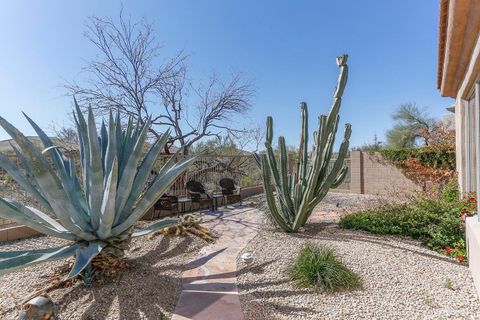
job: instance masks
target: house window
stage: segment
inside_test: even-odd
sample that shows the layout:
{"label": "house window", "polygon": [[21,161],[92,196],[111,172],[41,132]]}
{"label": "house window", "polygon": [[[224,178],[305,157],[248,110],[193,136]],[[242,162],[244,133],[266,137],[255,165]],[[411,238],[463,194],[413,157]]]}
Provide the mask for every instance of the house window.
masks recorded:
{"label": "house window", "polygon": [[[475,111],[475,137],[476,151],[475,153],[476,157],[475,161],[476,175],[476,190],[480,190],[480,145],[478,145],[480,142],[480,79],[475,85],[474,92],[474,96],[471,100],[474,107],[473,108]],[[477,213],[480,208],[480,197],[477,191]],[[477,214],[477,219],[480,219],[480,214]]]}
{"label": "house window", "polygon": [[465,175],[465,191],[472,192],[476,190],[477,179],[476,178],[476,157],[477,159],[476,152],[476,129],[477,125],[476,116],[477,113],[475,104],[476,100],[474,96],[472,96],[471,99],[464,101],[465,113],[465,144],[466,148],[465,153],[465,166],[466,170]]}

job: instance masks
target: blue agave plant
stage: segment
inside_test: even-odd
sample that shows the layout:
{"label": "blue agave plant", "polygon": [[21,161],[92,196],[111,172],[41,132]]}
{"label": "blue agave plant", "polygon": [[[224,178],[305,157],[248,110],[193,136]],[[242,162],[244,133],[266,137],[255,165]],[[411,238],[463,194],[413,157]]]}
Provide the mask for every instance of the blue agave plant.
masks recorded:
{"label": "blue agave plant", "polygon": [[177,223],[176,219],[156,222],[145,229],[134,231],[134,225],[154,204],[171,185],[188,167],[195,160],[195,156],[176,163],[171,159],[159,171],[154,181],[146,187],[147,180],[157,158],[169,137],[169,131],[164,134],[144,153],[145,143],[150,125],[150,121],[133,123],[131,118],[124,130],[121,123],[118,113],[115,120],[111,113],[107,124],[103,123],[98,134],[92,110],[88,109],[88,116],[86,120],[75,100],[76,111],[74,115],[80,144],[81,175],[77,174],[74,158],[65,155],[38,126],[35,122],[25,115],[44,145],[44,151],[39,149],[11,124],[0,116],[0,124],[19,146],[14,148],[22,167],[18,167],[4,155],[0,153],[0,165],[17,183],[31,194],[46,212],[24,205],[12,200],[0,198],[0,216],[27,226],[41,233],[71,241],[67,246],[37,250],[9,252],[0,252],[0,275],[28,266],[71,256],[75,256],[75,262],[67,278],[75,277],[91,263],[92,259],[100,254],[107,253],[116,257],[122,257],[129,244],[132,237],[141,236]]}

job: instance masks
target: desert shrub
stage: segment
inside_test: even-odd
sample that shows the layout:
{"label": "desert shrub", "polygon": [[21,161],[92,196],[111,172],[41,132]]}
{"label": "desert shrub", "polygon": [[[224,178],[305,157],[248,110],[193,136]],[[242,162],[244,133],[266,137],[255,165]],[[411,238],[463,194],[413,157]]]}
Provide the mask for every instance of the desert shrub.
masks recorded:
{"label": "desert shrub", "polygon": [[360,278],[343,264],[343,262],[336,257],[331,249],[325,248],[320,248],[312,243],[307,243],[301,250],[291,266],[290,272],[292,280],[298,285],[302,287],[309,287],[313,288],[318,292],[330,292],[356,289],[361,287],[361,282]]}
{"label": "desert shrub", "polygon": [[458,200],[458,192],[450,184],[443,192],[434,198],[418,197],[407,203],[387,205],[382,208],[356,213],[342,217],[339,224],[342,228],[367,231],[372,233],[386,235],[401,235],[420,240],[428,247],[436,251],[445,253],[460,261],[465,259],[465,232],[463,215],[471,216],[475,211],[475,197],[469,196],[462,200]]}

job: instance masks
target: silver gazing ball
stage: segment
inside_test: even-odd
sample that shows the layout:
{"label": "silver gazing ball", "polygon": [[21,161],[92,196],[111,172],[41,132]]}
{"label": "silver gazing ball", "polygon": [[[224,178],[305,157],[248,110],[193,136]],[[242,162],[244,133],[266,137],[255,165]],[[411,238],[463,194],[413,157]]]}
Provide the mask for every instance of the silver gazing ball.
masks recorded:
{"label": "silver gazing ball", "polygon": [[242,262],[243,261],[246,265],[247,263],[247,265],[252,263],[254,259],[254,256],[252,252],[246,252],[241,255]]}

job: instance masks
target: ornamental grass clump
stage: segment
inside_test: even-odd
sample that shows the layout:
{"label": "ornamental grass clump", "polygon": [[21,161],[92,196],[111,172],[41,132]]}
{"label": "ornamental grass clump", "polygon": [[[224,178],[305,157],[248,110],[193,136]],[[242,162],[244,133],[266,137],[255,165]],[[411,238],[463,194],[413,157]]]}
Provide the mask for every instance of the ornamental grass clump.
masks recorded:
{"label": "ornamental grass clump", "polygon": [[27,226],[43,234],[64,239],[70,241],[66,246],[36,250],[0,252],[0,275],[31,265],[74,256],[75,261],[66,279],[80,275],[84,277],[92,273],[92,264],[104,265],[102,268],[119,264],[133,237],[145,235],[178,223],[178,220],[166,220],[155,223],[141,230],[134,230],[134,225],[155,203],[181,174],[195,161],[195,157],[185,159],[175,163],[173,156],[159,171],[153,182],[147,185],[147,181],[158,156],[163,149],[169,136],[169,131],[162,135],[145,151],[147,135],[150,125],[150,120],[134,123],[130,118],[125,128],[122,124],[118,113],[115,118],[110,112],[108,124],[102,123],[98,133],[91,107],[86,120],[75,100],[76,110],[75,119],[79,141],[81,174],[77,173],[74,157],[66,156],[61,148],[54,146],[50,138],[30,118],[26,117],[38,135],[43,144],[43,148],[39,149],[18,130],[1,116],[0,125],[20,147],[12,146],[22,167],[18,167],[4,155],[0,153],[0,166],[22,187],[32,195],[41,207],[46,208],[44,212],[9,199],[0,198],[0,217],[8,219]]}
{"label": "ornamental grass clump", "polygon": [[362,285],[361,280],[356,274],[345,266],[342,261],[337,258],[332,250],[327,248],[320,248],[312,243],[307,243],[302,249],[294,261],[290,269],[290,275],[292,280],[300,287],[312,288],[316,291],[321,293],[359,289]]}

